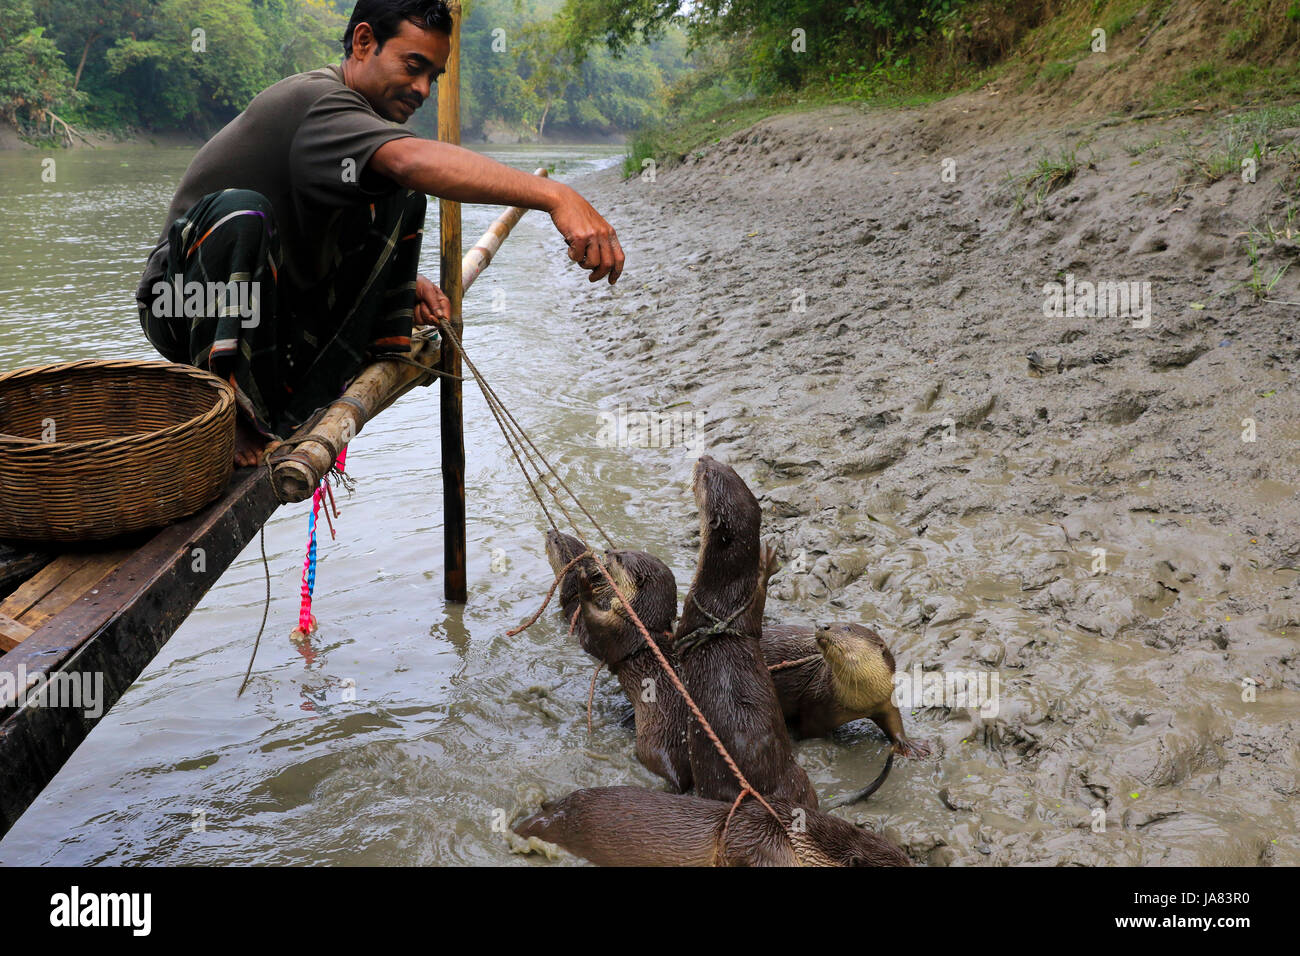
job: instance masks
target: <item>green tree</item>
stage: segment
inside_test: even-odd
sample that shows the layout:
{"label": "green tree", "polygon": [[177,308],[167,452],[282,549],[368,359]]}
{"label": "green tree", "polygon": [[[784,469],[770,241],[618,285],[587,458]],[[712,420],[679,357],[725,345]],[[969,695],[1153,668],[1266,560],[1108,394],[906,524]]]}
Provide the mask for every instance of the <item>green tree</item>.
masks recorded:
{"label": "green tree", "polygon": [[97,0],[93,4],[81,0],[34,0],[33,8],[37,18],[68,58],[67,63],[75,70],[71,89],[76,90],[80,85],[93,50],[102,66],[103,52],[120,37],[128,33],[142,19],[153,4],[153,0]]}
{"label": "green tree", "polygon": [[23,119],[43,124],[48,113],[72,96],[72,76],[64,64],[57,47],[37,23],[30,0],[0,0],[0,116],[16,127]]}
{"label": "green tree", "polygon": [[252,8],[269,44],[267,66],[278,78],[318,68],[338,61],[342,54],[340,41],[349,19],[326,0],[263,0]]}
{"label": "green tree", "polygon": [[143,21],[138,35],[119,39],[107,53],[108,72],[149,89],[160,112],[154,119],[159,125],[196,127],[226,121],[244,108],[254,95],[279,78],[272,67],[270,43],[246,0],[161,0],[151,16]]}
{"label": "green tree", "polygon": [[566,41],[579,60],[594,47],[605,46],[617,55],[640,41],[648,42],[662,37],[671,25],[684,26],[692,49],[718,42],[744,41],[745,56],[734,63],[759,90],[798,87],[809,74],[822,71],[840,61],[849,50],[872,60],[892,55],[895,50],[950,25],[967,0],[697,0],[686,6],[677,0],[565,0]]}
{"label": "green tree", "polygon": [[544,133],[547,121],[558,101],[563,102],[569,87],[574,68],[572,55],[568,52],[561,33],[551,21],[526,25],[520,32],[521,55],[520,65],[525,77],[522,81],[534,105],[536,136],[540,138]]}
{"label": "green tree", "polygon": [[[684,59],[685,42],[679,31],[665,39],[662,52],[640,48],[619,60],[600,50],[590,53],[590,63],[576,63],[564,0],[545,0],[525,6],[516,0],[473,0],[462,24],[462,127],[467,134],[482,133],[489,124],[505,125],[532,139],[557,130],[571,134],[608,133],[629,130],[631,117],[649,117],[661,111],[666,87],[665,70],[675,75],[687,68]],[[427,136],[437,133],[433,116],[416,119],[416,129]]]}

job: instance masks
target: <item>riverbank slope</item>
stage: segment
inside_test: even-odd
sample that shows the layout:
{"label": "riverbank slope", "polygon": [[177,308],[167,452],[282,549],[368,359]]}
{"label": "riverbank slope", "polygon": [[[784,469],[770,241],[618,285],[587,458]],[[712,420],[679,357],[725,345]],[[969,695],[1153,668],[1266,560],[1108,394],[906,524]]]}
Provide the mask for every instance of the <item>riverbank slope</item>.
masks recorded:
{"label": "riverbank slope", "polygon": [[[888,785],[910,795],[918,811],[886,822],[915,856],[935,863],[1300,864],[1295,755],[1300,751],[1297,572],[1300,561],[1300,407],[1292,387],[1300,354],[1293,331],[1300,286],[1293,229],[1300,116],[1284,109],[1246,115],[1188,109],[1150,119],[1033,115],[1011,96],[990,88],[916,109],[880,111],[843,106],[771,117],[690,155],[682,165],[624,182],[611,169],[578,186],[617,227],[629,261],[621,283],[594,296],[574,290],[574,328],[604,349],[609,365],[586,373],[608,382],[608,408],[696,416],[708,452],[735,465],[764,504],[764,532],[784,558],[767,606],[771,620],[864,620],[881,630],[904,668],[997,673],[1002,683],[997,714],[960,706],[923,706],[904,719],[941,751],[933,763],[902,762]],[[1048,309],[1052,282],[1081,292],[1087,283],[1136,283],[1130,310]],[[687,451],[653,450],[681,485],[682,553],[694,546]],[[1259,146],[1253,182],[1243,181],[1241,143]],[[833,750],[803,743],[801,760],[833,759]]]}

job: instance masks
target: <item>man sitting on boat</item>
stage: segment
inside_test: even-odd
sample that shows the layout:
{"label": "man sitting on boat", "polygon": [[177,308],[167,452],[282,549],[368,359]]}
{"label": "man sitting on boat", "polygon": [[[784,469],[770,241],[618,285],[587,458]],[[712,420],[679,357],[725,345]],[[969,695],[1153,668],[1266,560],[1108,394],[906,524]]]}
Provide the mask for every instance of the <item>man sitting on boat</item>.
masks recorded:
{"label": "man sitting on boat", "polygon": [[342,63],[285,78],[262,92],[195,155],[174,195],[159,242],[149,259],[136,297],[145,336],[165,358],[210,370],[233,385],[241,413],[236,445],[236,464],[256,465],[271,441],[288,437],[319,408],[335,400],[368,359],[409,350],[412,328],[449,316],[449,300],[435,284],[417,272],[428,195],[469,203],[488,203],[546,210],[568,245],[568,254],[597,280],[617,281],[625,261],[614,230],[575,189],[522,172],[457,146],[419,138],[402,127],[429,95],[450,54],[451,15],[443,0],[359,0],[347,25]]}

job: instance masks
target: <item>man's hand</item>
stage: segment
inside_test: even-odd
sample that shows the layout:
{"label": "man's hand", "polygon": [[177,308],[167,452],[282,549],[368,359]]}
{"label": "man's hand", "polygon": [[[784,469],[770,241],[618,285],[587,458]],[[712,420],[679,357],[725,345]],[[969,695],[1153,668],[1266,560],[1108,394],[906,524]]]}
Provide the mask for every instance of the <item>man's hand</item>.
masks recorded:
{"label": "man's hand", "polygon": [[609,283],[614,284],[623,271],[625,256],[613,228],[584,198],[571,188],[565,187],[565,191],[551,211],[552,221],[569,246],[569,257],[583,268],[591,271],[589,281],[594,282],[608,275]]}
{"label": "man's hand", "polygon": [[613,229],[584,198],[567,185],[520,171],[458,146],[411,136],[385,142],[373,154],[366,169],[419,192],[464,203],[499,204],[547,211],[569,247],[570,258],[591,272],[592,283],[607,276],[611,285],[617,281],[624,267],[624,255]]}
{"label": "man's hand", "polygon": [[429,279],[421,275],[416,279],[416,302],[414,310],[414,326],[436,325],[440,319],[451,318],[451,305],[447,296]]}

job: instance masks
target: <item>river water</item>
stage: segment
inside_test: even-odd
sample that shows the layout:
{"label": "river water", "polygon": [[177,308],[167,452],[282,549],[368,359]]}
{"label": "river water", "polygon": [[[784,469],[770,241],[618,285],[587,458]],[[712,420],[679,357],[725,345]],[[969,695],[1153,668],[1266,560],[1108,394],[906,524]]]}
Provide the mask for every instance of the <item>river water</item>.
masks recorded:
{"label": "river water", "polygon": [[[633,758],[616,687],[606,674],[597,693],[594,734],[587,736],[585,702],[591,664],[551,613],[515,639],[504,635],[536,609],[552,578],[542,547],[545,524],[475,386],[466,382],[469,601],[464,607],[446,604],[442,592],[442,510],[436,386],[411,393],[367,427],[352,445],[347,465],[357,488],[341,494],[337,540],[321,540],[315,606],[321,628],[306,649],[288,640],[296,619],[309,504],[282,507],[264,528],[272,591],[268,625],[247,693],[236,696],[263,613],[263,570],[257,540],[248,547],[0,845],[5,864],[505,864],[537,859],[513,855],[499,822],[541,799],[584,785],[658,784]],[[42,181],[44,155],[32,150],[0,154],[0,369],[96,357],[156,358],[140,331],[132,302],[136,282],[191,149],[132,146],[54,154],[54,182]],[[673,555],[683,591],[689,579],[682,529],[668,525],[666,501],[682,499],[692,460],[682,449],[652,453],[601,446],[599,411],[618,402],[596,365],[557,278],[572,267],[548,216],[527,215],[465,300],[465,345],[483,373],[616,540]],[[493,147],[488,154],[524,170],[551,163],[562,180],[619,161],[617,147]],[[438,276],[436,202],[431,204],[421,271]],[[463,232],[469,245],[500,210],[466,205]]]}

